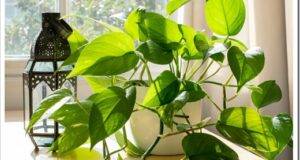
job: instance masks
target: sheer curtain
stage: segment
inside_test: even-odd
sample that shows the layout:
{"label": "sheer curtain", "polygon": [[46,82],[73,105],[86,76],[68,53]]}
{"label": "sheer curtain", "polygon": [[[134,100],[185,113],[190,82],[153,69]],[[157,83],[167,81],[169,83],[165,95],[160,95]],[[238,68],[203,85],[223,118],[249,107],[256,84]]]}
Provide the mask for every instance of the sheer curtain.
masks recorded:
{"label": "sheer curtain", "polygon": [[[242,31],[236,37],[241,40],[250,47],[260,46],[264,50],[266,59],[264,69],[258,77],[251,82],[258,84],[267,80],[274,79],[281,87],[283,96],[280,102],[268,106],[263,109],[263,113],[269,115],[275,115],[282,112],[292,113],[292,91],[293,87],[292,80],[292,35],[292,26],[291,22],[292,8],[291,10],[292,0],[283,1],[279,0],[244,0],[247,10],[247,17]],[[210,32],[205,23],[204,12],[203,10],[205,1],[201,0],[195,0],[190,2],[179,12],[183,12],[183,22],[200,30],[204,29]],[[235,100],[230,102],[228,106],[239,106],[244,105],[253,106],[247,89],[243,89],[240,93],[239,97]],[[218,104],[222,105],[222,88],[218,87],[204,86],[204,88]],[[202,117],[208,117],[217,118],[218,112],[210,103],[204,101],[202,104],[203,113]],[[219,74],[215,76],[215,80],[222,82],[228,78],[229,74],[229,66]],[[292,159],[292,153],[290,148],[278,159]],[[234,95],[235,90],[228,90],[228,97]],[[234,83],[235,79],[231,82]]]}
{"label": "sheer curtain", "polygon": [[294,43],[293,39],[296,34],[294,27],[294,26],[296,22],[292,21],[294,20],[294,6],[298,6],[296,5],[296,1],[290,0],[286,0],[285,3],[285,11],[286,33],[286,37],[287,53],[288,75],[289,91],[290,109],[290,113],[294,112],[293,111],[293,104],[292,106],[293,98],[293,77],[296,75],[293,75],[293,58],[297,58],[295,57],[293,57],[294,49],[295,46],[293,45]]}

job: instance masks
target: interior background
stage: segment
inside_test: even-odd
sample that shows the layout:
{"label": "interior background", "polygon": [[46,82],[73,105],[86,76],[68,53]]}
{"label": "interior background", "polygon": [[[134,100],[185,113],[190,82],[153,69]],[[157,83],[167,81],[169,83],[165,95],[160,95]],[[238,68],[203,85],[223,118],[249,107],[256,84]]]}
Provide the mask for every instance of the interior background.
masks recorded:
{"label": "interior background", "polygon": [[[40,28],[40,13],[47,11],[57,11],[64,15],[79,14],[92,17],[119,26],[131,9],[141,5],[147,6],[152,10],[163,12],[166,0],[117,0],[113,1],[109,0],[96,0],[92,1],[76,0],[5,0],[5,102],[5,110],[22,110],[22,80],[21,76],[26,62],[28,58],[30,45],[34,40],[33,38]],[[292,74],[293,46],[292,39],[294,31],[293,24],[293,4],[296,1],[288,0],[245,0],[247,11],[247,18],[243,29],[237,37],[251,47],[258,46],[262,47],[265,52],[266,61],[264,71],[253,81],[258,83],[271,79],[275,79],[282,89],[283,97],[281,101],[265,108],[263,112],[267,114],[274,115],[280,112],[285,112],[292,113],[293,99],[292,95],[293,91]],[[187,24],[201,30],[203,29],[208,30],[205,21],[203,12],[204,0],[194,0],[177,12],[173,18],[180,22]],[[84,30],[83,34],[87,35],[91,40],[95,34],[103,32],[103,28],[96,26],[92,21],[86,22],[79,19],[70,18],[70,23]],[[251,101],[248,93],[244,90],[239,98],[231,102],[231,105],[236,106],[247,104],[252,106]],[[208,103],[204,101],[201,106],[203,109],[203,117],[209,116],[216,118],[217,111]],[[221,88],[217,87],[206,87],[206,89],[217,102],[221,103]],[[78,88],[78,92],[79,98],[83,98],[90,94],[87,86],[80,78]],[[282,159],[293,159],[290,149],[282,157]],[[215,77],[218,80],[227,79],[225,71]],[[163,68],[154,65],[155,72],[159,73]]]}

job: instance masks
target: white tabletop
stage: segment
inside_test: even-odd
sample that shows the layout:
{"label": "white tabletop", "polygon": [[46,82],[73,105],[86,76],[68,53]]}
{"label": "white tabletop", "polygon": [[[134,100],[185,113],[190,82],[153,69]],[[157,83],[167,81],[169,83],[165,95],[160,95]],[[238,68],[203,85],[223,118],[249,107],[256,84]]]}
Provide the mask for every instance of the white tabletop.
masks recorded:
{"label": "white tabletop", "polygon": [[[99,153],[96,151],[101,151],[101,148],[96,148],[95,154],[91,154],[89,151],[88,146],[84,146],[67,156],[63,157],[56,157],[47,152],[47,149],[42,149],[37,153],[33,152],[34,147],[31,142],[29,138],[25,134],[22,119],[22,112],[18,111],[6,111],[6,120],[4,128],[4,145],[2,154],[4,154],[5,160],[86,160],[86,157],[90,155],[89,160],[99,160]],[[234,150],[239,156],[240,160],[262,160],[261,158],[232,143],[208,131],[204,131],[215,136],[221,140]],[[150,160],[179,160],[184,156],[181,155],[177,156],[154,156],[147,158]],[[117,144],[112,140],[108,140],[109,146],[116,147],[117,149]],[[127,157],[126,160],[133,160],[134,158]],[[82,158],[82,153],[87,154]],[[122,153],[122,156],[126,157],[125,153]]]}

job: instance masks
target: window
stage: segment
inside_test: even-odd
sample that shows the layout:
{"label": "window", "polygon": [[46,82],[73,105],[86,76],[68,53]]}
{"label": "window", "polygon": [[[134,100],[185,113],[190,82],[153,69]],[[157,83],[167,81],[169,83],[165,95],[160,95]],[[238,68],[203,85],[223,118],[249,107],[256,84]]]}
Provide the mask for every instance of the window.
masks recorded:
{"label": "window", "polygon": [[[5,105],[7,110],[20,110],[22,106],[22,79],[21,75],[30,52],[31,43],[35,41],[35,39],[41,28],[41,12],[60,12],[64,15],[68,15],[65,18],[69,23],[72,26],[77,29],[91,41],[96,35],[103,33],[104,29],[94,21],[92,20],[83,19],[82,17],[88,17],[112,24],[118,27],[122,27],[123,22],[131,10],[138,7],[143,7],[150,11],[164,13],[165,7],[167,0],[4,0],[6,12],[5,21],[5,63],[6,67],[5,70]],[[79,78],[78,93],[80,98],[89,95],[86,84]]]}
{"label": "window", "polygon": [[[5,6],[6,10],[5,24],[5,38],[6,46],[5,53],[6,57],[21,57],[28,56],[30,51],[30,46],[41,28],[41,12],[59,12],[67,14],[66,18],[72,26],[76,28],[89,39],[93,38],[97,35],[103,32],[103,28],[94,21],[85,19],[82,17],[88,17],[114,25],[118,27],[122,27],[123,22],[129,13],[129,12],[138,7],[143,7],[150,11],[163,12],[167,0],[88,0],[36,0],[6,0]],[[65,6],[58,6],[64,3]]]}
{"label": "window", "polygon": [[69,20],[71,25],[79,29],[82,33],[84,35],[91,39],[98,34],[103,32],[103,28],[96,23],[91,20],[75,17],[79,15],[92,18],[106,22],[109,24],[119,27],[123,27],[123,23],[129,13],[134,9],[140,6],[144,7],[148,10],[159,12],[163,12],[165,4],[167,0],[108,0],[96,0],[92,1],[80,0],[69,0],[68,6],[69,10],[69,16],[70,14]]}
{"label": "window", "polygon": [[33,42],[41,27],[41,13],[49,11],[57,11],[57,5],[56,0],[46,0],[48,1],[40,0],[6,0],[5,3],[5,54],[7,57],[18,56],[24,56],[29,55],[30,47],[31,42]]}

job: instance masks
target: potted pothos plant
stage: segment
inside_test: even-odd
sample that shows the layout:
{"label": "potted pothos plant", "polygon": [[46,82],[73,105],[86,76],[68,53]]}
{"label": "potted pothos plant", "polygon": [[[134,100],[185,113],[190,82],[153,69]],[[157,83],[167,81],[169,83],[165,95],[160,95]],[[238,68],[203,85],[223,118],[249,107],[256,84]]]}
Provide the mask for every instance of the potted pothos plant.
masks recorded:
{"label": "potted pothos plant", "polygon": [[[198,31],[191,27],[174,21],[159,14],[141,9],[137,9],[131,12],[126,20],[122,29],[101,22],[109,31],[88,42],[77,30],[68,38],[73,53],[62,65],[75,65],[68,78],[81,76],[86,79],[93,91],[92,95],[84,100],[77,99],[69,89],[59,89],[43,100],[31,118],[28,129],[31,129],[44,113],[55,105],[57,109],[49,117],[64,126],[65,130],[53,144],[51,150],[60,154],[64,154],[77,148],[90,139],[91,149],[99,142],[103,142],[105,159],[110,159],[112,155],[124,150],[129,154],[145,159],[163,138],[179,134],[186,134],[182,141],[182,146],[186,159],[194,160],[203,159],[224,159],[233,160],[238,159],[238,155],[229,147],[213,136],[200,131],[207,126],[215,126],[219,133],[229,140],[266,159],[275,159],[287,146],[291,140],[292,132],[292,119],[287,113],[280,113],[273,117],[261,114],[260,109],[280,100],[282,96],[281,89],[274,80],[268,80],[257,85],[249,84],[263,69],[265,61],[264,51],[258,47],[250,49],[240,41],[232,37],[242,30],[245,19],[245,8],[243,0],[205,0],[205,19],[209,28],[214,34],[209,34],[203,31]],[[125,125],[133,113],[141,110],[148,110],[156,114],[160,120],[160,131],[152,145],[145,151],[141,150],[127,140]],[[219,119],[215,122],[202,121],[197,124],[189,124],[189,117],[181,111],[188,103],[200,101],[204,98],[208,99],[219,112]],[[254,106],[228,106],[228,101],[238,97],[239,91],[243,88],[249,89]],[[223,98],[222,104],[217,104],[203,88],[202,85],[217,85],[224,91],[220,94]],[[105,139],[115,134],[119,143],[124,146],[118,151],[109,151]],[[223,66],[229,66],[231,71],[226,82],[219,82],[211,80],[218,72],[222,72]],[[166,8],[169,15],[190,0],[170,0]],[[150,63],[167,66],[168,69],[164,70],[155,78],[152,73]],[[148,88],[142,101],[136,101],[136,96],[139,92],[135,86],[143,86]],[[206,75],[211,68],[212,64],[217,64],[221,67],[210,75]],[[227,95],[228,88],[236,88],[236,96]],[[164,134],[164,127],[174,128],[172,133]],[[186,123],[175,122],[174,117],[184,118]],[[124,72],[132,74],[126,77],[122,76]],[[140,78],[134,78],[138,73]],[[123,133],[118,131],[122,129]]]}

